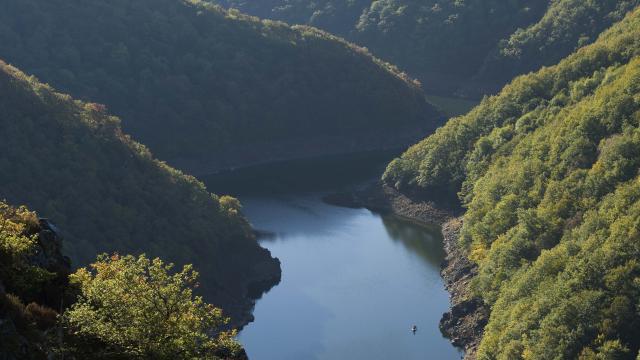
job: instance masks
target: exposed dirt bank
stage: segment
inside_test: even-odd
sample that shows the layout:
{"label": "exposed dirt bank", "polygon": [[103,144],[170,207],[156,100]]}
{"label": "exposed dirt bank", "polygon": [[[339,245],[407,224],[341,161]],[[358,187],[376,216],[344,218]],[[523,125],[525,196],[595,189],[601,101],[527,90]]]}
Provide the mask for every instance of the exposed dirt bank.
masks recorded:
{"label": "exposed dirt bank", "polygon": [[455,217],[456,211],[438,207],[434,202],[426,201],[415,201],[391,187],[383,185],[378,182],[369,182],[349,191],[327,195],[322,199],[327,203],[339,206],[355,208],[366,208],[376,212],[387,213],[392,213],[398,216],[422,223],[441,225],[450,219]]}
{"label": "exposed dirt bank", "polygon": [[442,265],[441,274],[445,282],[445,287],[450,294],[451,307],[449,311],[442,316],[440,323],[440,329],[452,342],[456,346],[465,349],[465,359],[475,359],[476,351],[489,317],[489,310],[482,300],[473,296],[470,290],[470,283],[477,273],[477,266],[468,259],[465,252],[459,245],[458,241],[462,224],[462,217],[451,219],[442,225],[443,241],[446,257]]}

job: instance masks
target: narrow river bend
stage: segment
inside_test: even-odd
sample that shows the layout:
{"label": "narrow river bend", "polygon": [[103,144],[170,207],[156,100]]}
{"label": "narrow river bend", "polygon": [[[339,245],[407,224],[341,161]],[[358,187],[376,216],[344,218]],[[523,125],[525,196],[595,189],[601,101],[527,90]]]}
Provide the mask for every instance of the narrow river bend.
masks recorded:
{"label": "narrow river bend", "polygon": [[[314,181],[304,180],[306,191],[292,185],[300,180],[282,175],[281,169],[277,169],[278,184],[291,183],[275,190],[267,186],[259,191],[244,192],[237,189],[229,189],[243,202],[244,212],[254,227],[262,233],[260,243],[282,262],[282,282],[258,300],[254,311],[255,321],[244,328],[239,337],[251,360],[398,359],[459,359],[462,355],[438,330],[439,317],[448,309],[448,295],[439,274],[440,265],[444,257],[440,228],[422,226],[391,216],[376,214],[364,209],[341,208],[323,203],[321,199],[323,194],[337,189],[339,183],[312,177],[330,188],[307,187]],[[331,161],[312,167],[317,170],[329,165],[336,177],[350,172],[336,172],[336,164]],[[251,173],[234,175],[265,178],[263,184],[269,183],[268,175]],[[359,171],[346,161],[347,168],[362,176],[367,172]],[[413,335],[410,330],[414,323],[419,330]],[[379,168],[369,164],[366,168],[369,172]],[[222,186],[218,179],[214,186]],[[236,179],[234,185],[242,183]]]}

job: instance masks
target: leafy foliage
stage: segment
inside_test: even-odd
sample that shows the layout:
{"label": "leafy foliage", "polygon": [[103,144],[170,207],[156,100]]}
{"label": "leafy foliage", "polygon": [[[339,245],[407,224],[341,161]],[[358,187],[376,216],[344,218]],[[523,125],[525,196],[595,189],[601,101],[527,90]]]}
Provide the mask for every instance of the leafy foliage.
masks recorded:
{"label": "leafy foliage", "polygon": [[244,12],[261,18],[281,20],[291,24],[305,24],[323,29],[335,34],[346,35],[352,31],[363,11],[371,5],[372,0],[349,0],[345,1],[327,0],[265,0],[261,1],[253,0],[218,0],[214,1],[226,7],[239,9]]}
{"label": "leafy foliage", "polygon": [[526,27],[520,28],[508,37],[499,42],[498,49],[487,57],[482,67],[474,77],[476,81],[493,83],[497,85],[505,83],[517,75],[546,66],[555,64],[567,55],[578,48],[591,43],[597,39],[598,35],[612,24],[620,20],[631,10],[640,4],[637,0],[593,0],[589,1],[577,0],[555,0],[549,2],[549,6],[543,17],[537,22]]}
{"label": "leafy foliage", "polygon": [[[290,27],[282,23],[262,21],[197,0],[116,0],[106,3],[101,0],[11,0],[0,3],[0,57],[62,90],[87,101],[103,103],[123,119],[123,128],[150,148],[157,156],[181,167],[203,171],[203,163],[214,168],[265,161],[295,153],[315,155],[335,151],[354,151],[386,141],[391,145],[403,145],[415,139],[416,131],[433,128],[437,112],[426,102],[418,85],[390,65],[374,58],[365,50],[327,33],[305,26]],[[406,137],[400,140],[381,135],[393,129]]]}
{"label": "leafy foliage", "polygon": [[623,17],[627,12],[640,3],[636,0],[549,0],[543,1],[521,0],[508,1],[466,0],[357,0],[347,1],[325,0],[218,0],[226,6],[231,6],[255,15],[295,23],[310,24],[341,35],[372,50],[374,54],[396,64],[421,80],[427,90],[472,95],[494,92],[516,75],[539,69],[543,65],[554,64],[578,48],[594,41],[599,33]]}
{"label": "leafy foliage", "polygon": [[193,295],[193,288],[197,286],[197,274],[190,265],[175,273],[172,264],[166,264],[158,258],[151,260],[144,255],[138,256],[101,255],[90,269],[82,268],[71,276],[72,283],[79,286],[81,294],[78,300],[64,315],[64,320],[75,342],[97,342],[101,344],[93,354],[97,358],[158,359],[216,359],[220,356],[230,357],[238,355],[241,350],[240,345],[234,340],[235,332],[220,332],[221,328],[228,320],[223,317],[220,310],[205,302],[201,297]]}
{"label": "leafy foliage", "polygon": [[640,216],[640,150],[640,10],[636,10],[601,36],[594,44],[581,49],[555,66],[516,79],[497,96],[486,99],[470,113],[452,121],[389,165],[384,180],[403,190],[424,195],[442,189],[458,190],[463,203],[467,208],[460,241],[480,268],[472,288],[492,307],[491,316],[477,356],[482,359],[612,358],[633,359],[639,353],[640,287],[638,220]]}
{"label": "leafy foliage", "polygon": [[0,339],[0,355],[4,358],[12,358],[41,360],[46,359],[48,340],[49,340],[43,331],[51,329],[57,323],[58,313],[51,309],[32,303],[26,306],[18,296],[11,294],[0,292],[0,320],[3,324],[3,333]]}
{"label": "leafy foliage", "polygon": [[[0,322],[3,326],[0,341],[0,358],[38,359],[57,358],[63,356],[81,359],[88,358],[121,359],[244,359],[245,354],[235,339],[236,332],[220,330],[229,323],[220,309],[204,302],[203,297],[193,295],[198,276],[191,265],[187,265],[179,272],[173,271],[173,264],[166,264],[159,259],[150,260],[145,256],[100,256],[90,269],[82,268],[69,277],[69,263],[59,252],[60,246],[52,247],[47,242],[55,242],[57,246],[61,240],[56,234],[49,237],[52,225],[45,221],[39,221],[35,213],[23,206],[15,208],[0,201]],[[70,305],[61,318],[49,305],[62,309]],[[229,206],[237,206],[237,200],[226,197]],[[59,267],[54,271],[48,271],[52,267]]]}
{"label": "leafy foliage", "polygon": [[13,207],[0,200],[0,322],[2,326],[2,336],[0,336],[0,357],[7,358],[34,359],[46,359],[47,338],[43,332],[53,327],[57,322],[58,313],[47,306],[57,306],[60,302],[61,287],[65,284],[67,272],[51,271],[38,265],[33,259],[43,250],[39,239],[40,227],[37,216],[25,207]]}
{"label": "leafy foliage", "polygon": [[373,2],[362,14],[356,26],[355,41],[371,48],[374,53],[399,65],[422,80],[427,88],[443,89],[448,92],[454,92],[463,80],[470,79],[482,65],[484,59],[495,47],[498,42],[520,27],[533,23],[545,12],[547,1],[524,0],[504,1],[469,0],[464,1],[452,0],[443,1],[437,0],[422,1],[418,0],[382,0]]}
{"label": "leafy foliage", "polygon": [[54,275],[46,270],[31,264],[29,257],[33,255],[36,249],[37,235],[32,232],[38,225],[38,220],[34,213],[23,207],[13,207],[0,200],[0,280],[6,291],[33,300],[44,283],[52,279]]}
{"label": "leafy foliage", "polygon": [[12,203],[22,203],[47,216],[62,229],[66,239],[65,250],[78,265],[86,264],[94,258],[96,253],[117,251],[136,253],[146,252],[155,256],[162,255],[170,261],[181,264],[194,263],[202,270],[205,281],[204,292],[218,305],[242,307],[248,280],[255,276],[254,264],[273,261],[267,252],[258,246],[246,221],[228,199],[221,204],[219,197],[208,192],[202,183],[154,159],[148,150],[121,131],[118,119],[105,113],[102,106],[74,101],[70,96],[60,94],[4,63],[0,63],[0,170],[0,197],[5,197]]}

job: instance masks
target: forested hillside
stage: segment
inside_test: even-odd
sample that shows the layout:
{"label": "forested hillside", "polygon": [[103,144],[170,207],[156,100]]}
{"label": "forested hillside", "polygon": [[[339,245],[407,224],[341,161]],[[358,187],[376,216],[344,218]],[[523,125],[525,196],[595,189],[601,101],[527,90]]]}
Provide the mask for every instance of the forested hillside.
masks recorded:
{"label": "forested hillside", "polygon": [[[66,239],[65,252],[72,257],[76,265],[83,265],[94,259],[97,253],[105,252],[147,253],[152,256],[162,256],[178,264],[195,263],[203,273],[202,289],[210,301],[229,310],[231,315],[238,317],[250,309],[251,299],[270,286],[279,278],[278,264],[267,251],[258,246],[244,217],[240,214],[238,200],[210,194],[201,183],[153,158],[149,150],[121,131],[118,119],[108,114],[100,104],[76,102],[70,96],[59,93],[0,61],[0,198],[16,204],[25,204],[54,221],[63,231]],[[247,295],[250,287],[254,293]]]}
{"label": "forested hillside", "polygon": [[0,358],[28,360],[55,359],[144,359],[246,359],[246,355],[235,339],[235,332],[221,329],[227,321],[220,311],[193,294],[198,275],[189,264],[179,271],[157,258],[152,260],[144,256],[100,255],[90,267],[80,269],[72,274],[70,260],[61,253],[63,241],[56,226],[23,206],[13,207],[0,200]]}
{"label": "forested hillside", "polygon": [[247,13],[261,18],[278,20],[293,24],[305,24],[324,29],[335,34],[346,35],[350,33],[365,9],[372,5],[372,0],[277,0],[216,0],[211,2],[217,3],[229,8],[235,8]]}
{"label": "forested hillside", "polygon": [[640,4],[638,0],[598,0],[594,1],[572,0],[556,0],[550,1],[547,11],[541,19],[528,27],[520,28],[507,38],[500,41],[497,48],[485,58],[483,65],[468,86],[475,92],[474,86],[486,87],[486,92],[494,91],[517,75],[555,64],[573,51],[596,40],[599,34],[614,23],[620,20],[630,11]]}
{"label": "forested hillside", "polygon": [[296,23],[309,24],[343,36],[370,49],[376,55],[399,66],[420,79],[427,90],[473,96],[494,92],[516,75],[539,69],[543,65],[552,65],[579,47],[592,42],[600,32],[623,17],[627,11],[640,4],[637,0],[547,0],[543,1],[527,0],[506,1],[468,0],[369,0],[347,1],[323,0],[218,0],[224,4],[258,16]]}
{"label": "forested hillside", "polygon": [[123,119],[122,128],[151,149],[155,155],[192,173],[272,160],[365,150],[373,148],[404,146],[433,130],[440,115],[426,101],[418,86],[391,66],[374,58],[365,50],[314,28],[264,21],[197,0],[81,0],[10,0],[0,3],[0,57],[61,90],[83,100],[106,104],[109,110]]}
{"label": "forested hillside", "polygon": [[484,359],[551,358],[636,359],[640,345],[640,264],[640,176],[640,10],[635,10],[624,20],[607,31],[592,45],[582,48],[555,66],[516,79],[496,96],[486,99],[468,115],[453,120],[390,164],[384,176],[386,182],[407,193],[426,197],[436,192],[461,190],[459,196],[467,210],[460,240],[472,260],[478,264],[479,271],[472,288],[493,309],[477,357]]}

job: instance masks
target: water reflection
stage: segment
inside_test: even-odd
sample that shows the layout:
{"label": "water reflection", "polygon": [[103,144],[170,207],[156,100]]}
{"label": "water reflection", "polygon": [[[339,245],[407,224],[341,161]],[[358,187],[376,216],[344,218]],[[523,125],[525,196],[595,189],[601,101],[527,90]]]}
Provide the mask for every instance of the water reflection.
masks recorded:
{"label": "water reflection", "polygon": [[[239,338],[252,360],[399,359],[407,360],[438,359],[460,359],[460,354],[440,333],[438,323],[442,313],[448,309],[448,297],[439,274],[439,266],[444,257],[439,229],[420,226],[391,216],[381,216],[362,209],[349,209],[327,205],[320,200],[322,191],[337,191],[345,185],[379,176],[388,160],[389,154],[378,154],[284,163],[271,167],[258,167],[206,179],[208,188],[218,193],[230,193],[239,197],[244,207],[243,211],[259,234],[260,242],[282,261],[282,281],[257,302],[254,312],[255,322],[244,328]],[[414,323],[420,328],[414,335],[410,329]]]}
{"label": "water reflection", "polygon": [[372,178],[379,177],[384,170],[388,162],[402,152],[401,150],[391,150],[389,151],[377,151],[335,156],[330,156],[312,159],[295,160],[243,168],[219,174],[200,176],[209,189],[219,194],[229,194],[239,196],[259,196],[267,194],[274,196],[286,196],[294,192],[323,191],[334,191],[342,187]]}
{"label": "water reflection", "polygon": [[[420,226],[398,218],[377,215],[363,209],[349,209],[336,207],[322,203],[319,195],[292,195],[284,197],[241,197],[247,216],[258,229],[273,234],[260,242],[282,261],[282,282],[258,301],[254,313],[256,321],[242,331],[240,338],[251,359],[264,360],[299,359],[415,359],[434,358],[447,360],[460,358],[459,354],[439,332],[438,321],[448,305],[448,298],[439,275],[439,266],[443,258],[439,229]],[[417,324],[420,330],[413,334],[410,327]]]}
{"label": "water reflection", "polygon": [[270,234],[270,236],[260,237],[260,241],[274,241],[297,237],[303,235],[308,238],[327,236],[343,231],[345,226],[349,225],[349,219],[358,215],[349,209],[330,206],[320,202],[316,194],[266,197],[242,197],[243,211],[254,227],[260,233]]}
{"label": "water reflection", "polygon": [[442,244],[442,235],[437,226],[431,226],[419,224],[392,215],[382,216],[382,221],[385,227],[387,233],[392,240],[399,242],[407,248],[407,250],[419,256],[432,266],[439,267],[445,257],[445,253]]}

